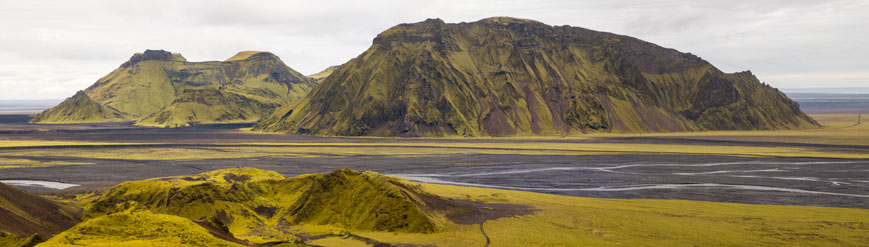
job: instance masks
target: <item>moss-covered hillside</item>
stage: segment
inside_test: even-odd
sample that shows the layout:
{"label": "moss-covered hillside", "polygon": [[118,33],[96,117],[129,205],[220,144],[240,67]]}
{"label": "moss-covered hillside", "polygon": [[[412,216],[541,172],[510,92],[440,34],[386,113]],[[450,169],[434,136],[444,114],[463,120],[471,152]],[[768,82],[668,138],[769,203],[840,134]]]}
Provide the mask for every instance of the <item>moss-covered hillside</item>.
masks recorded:
{"label": "moss-covered hillside", "polygon": [[233,242],[219,238],[206,228],[188,219],[176,216],[163,214],[156,214],[133,203],[119,205],[128,207],[113,213],[86,221],[38,245],[42,247],[75,246],[161,246],[196,247],[200,246],[231,247],[250,246],[243,242]]}
{"label": "moss-covered hillside", "polygon": [[207,123],[242,122],[255,122],[277,107],[294,101],[302,97],[315,86],[315,82],[288,67],[276,55],[266,52],[243,51],[223,62],[188,62],[180,54],[159,50],[147,50],[143,53],[137,53],[117,69],[99,80],[81,93],[34,117],[32,123],[69,123],[123,121],[136,121],[140,124],[165,127],[185,126],[192,122]]}
{"label": "moss-covered hillside", "polygon": [[79,222],[78,218],[80,210],[71,206],[61,204],[0,183],[0,246],[32,246],[32,244],[48,238],[71,227]]}
{"label": "moss-covered hillside", "polygon": [[[369,172],[339,170],[329,173],[286,178],[274,172],[248,168],[233,168],[186,176],[168,177],[123,183],[99,195],[91,193],[76,196],[75,201],[86,209],[85,221],[55,236],[38,246],[489,246],[574,246],[578,244],[593,246],[863,246],[869,233],[869,210],[863,209],[739,204],[674,200],[616,199],[587,198],[495,189],[414,183]],[[0,233],[0,246],[18,246],[26,241],[39,242],[35,238],[25,239]]]}
{"label": "moss-covered hillside", "polygon": [[323,80],[333,73],[339,66],[330,66],[324,70],[315,74],[310,75],[307,77],[315,81],[319,82]]}
{"label": "moss-covered hillside", "polygon": [[662,47],[631,37],[567,26],[550,26],[536,21],[499,17],[469,23],[447,24],[437,18],[418,23],[398,25],[379,34],[368,50],[337,69],[303,100],[281,107],[257,126],[257,130],[319,135],[436,136],[452,135],[469,136],[542,135],[560,135],[590,132],[649,132],[715,130],[791,129],[817,126],[816,122],[801,111],[798,105],[776,89],[762,83],[750,72],[724,73],[697,56]]}
{"label": "moss-covered hillside", "polygon": [[124,114],[110,107],[99,104],[94,101],[83,91],[78,91],[75,95],[65,100],[55,107],[48,109],[38,114],[31,119],[31,122],[46,123],[76,123],[99,122],[107,122],[126,121]]}
{"label": "moss-covered hillside", "polygon": [[[96,220],[106,221],[106,216],[113,217],[120,204],[133,202],[152,213],[171,215],[204,222],[215,229],[222,229],[225,235],[251,243],[259,244],[280,242],[299,243],[299,236],[287,230],[293,225],[326,225],[355,230],[413,233],[428,233],[437,231],[440,212],[426,203],[437,197],[407,185],[403,181],[369,172],[357,172],[345,169],[326,174],[307,175],[288,179],[274,172],[250,168],[234,168],[214,171],[192,176],[159,178],[123,183],[111,189],[86,207],[85,217],[90,219],[86,223]],[[94,234],[82,229],[76,230],[85,235]],[[116,222],[119,226],[125,223]]]}

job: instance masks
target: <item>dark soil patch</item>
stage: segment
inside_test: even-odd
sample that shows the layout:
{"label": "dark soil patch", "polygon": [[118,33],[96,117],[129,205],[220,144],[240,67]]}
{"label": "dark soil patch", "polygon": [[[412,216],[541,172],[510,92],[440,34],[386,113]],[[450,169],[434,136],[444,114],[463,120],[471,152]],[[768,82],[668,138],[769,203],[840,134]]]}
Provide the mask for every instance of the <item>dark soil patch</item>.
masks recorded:
{"label": "dark soil patch", "polygon": [[206,229],[209,233],[218,238],[224,240],[240,244],[247,245],[252,245],[247,241],[235,238],[233,234],[223,225],[223,227],[214,226],[213,222],[209,222],[208,220],[194,220],[194,222]]}
{"label": "dark soil patch", "polygon": [[224,179],[230,182],[241,182],[250,180],[250,176],[248,175],[227,174],[226,174],[224,175]]}
{"label": "dark soil patch", "polygon": [[496,204],[477,203],[461,200],[444,198],[439,196],[425,193],[420,193],[405,184],[393,182],[396,186],[404,188],[403,193],[412,193],[412,196],[408,195],[409,198],[420,198],[423,202],[413,202],[425,210],[434,211],[442,213],[451,221],[458,224],[481,224],[487,220],[491,220],[506,217],[527,215],[536,211],[532,207],[525,205],[500,203]]}
{"label": "dark soil patch", "polygon": [[260,206],[254,209],[254,211],[259,215],[266,216],[264,217],[270,218],[274,216],[277,210],[277,208],[275,207],[270,207]]}

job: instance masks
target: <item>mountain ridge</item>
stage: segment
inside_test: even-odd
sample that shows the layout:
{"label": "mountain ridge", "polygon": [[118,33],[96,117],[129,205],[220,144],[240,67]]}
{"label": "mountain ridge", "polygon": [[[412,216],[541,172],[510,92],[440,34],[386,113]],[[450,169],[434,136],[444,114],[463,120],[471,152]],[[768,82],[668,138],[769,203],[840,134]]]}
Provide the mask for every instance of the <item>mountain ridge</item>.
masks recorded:
{"label": "mountain ridge", "polygon": [[[83,216],[85,220],[81,225],[94,225],[93,221],[106,221],[114,217],[139,211],[182,218],[193,221],[219,232],[215,236],[223,236],[232,241],[244,241],[255,244],[266,244],[278,242],[298,243],[305,235],[296,234],[288,228],[301,225],[338,227],[345,230],[424,234],[443,231],[446,224],[477,224],[485,220],[531,213],[533,209],[519,205],[477,203],[446,198],[430,193],[408,181],[372,172],[359,172],[347,169],[341,169],[323,174],[308,174],[287,178],[276,172],[246,167],[216,170],[188,176],[163,177],[122,183],[113,187],[85,204]],[[94,235],[85,227],[78,227],[59,237],[51,240],[75,239],[77,235]],[[478,207],[489,207],[492,214],[480,215]],[[124,222],[115,222],[117,228],[123,229]],[[177,222],[177,218],[165,219]]]}
{"label": "mountain ridge", "polygon": [[[275,108],[300,98],[317,84],[313,81],[285,65],[279,57],[269,52],[253,51],[242,51],[224,61],[189,62],[181,54],[160,50],[148,50],[135,54],[115,70],[100,79],[83,91],[84,95],[73,97],[55,107],[45,111],[30,121],[34,123],[58,123],[105,122],[110,118],[92,113],[104,108],[119,112],[110,121],[134,121],[138,124],[163,127],[185,126],[193,122],[206,123],[235,122],[254,122],[268,114]],[[209,102],[219,104],[230,102],[232,107],[242,110],[226,110],[212,109],[209,104],[189,104],[189,97],[209,95],[218,100]],[[87,102],[87,106],[98,110],[83,111],[72,100]],[[212,110],[224,111],[230,115],[210,114]],[[75,116],[63,113],[78,112]]]}
{"label": "mountain ridge", "polygon": [[303,99],[279,108],[256,126],[255,130],[329,136],[450,136],[566,135],[593,132],[659,132],[713,130],[789,129],[817,127],[817,123],[800,110],[797,104],[775,89],[759,82],[750,72],[726,74],[695,55],[663,47],[631,37],[567,26],[550,26],[536,21],[505,17],[496,17],[468,23],[448,24],[439,19],[394,26],[377,35],[369,49],[338,68]]}

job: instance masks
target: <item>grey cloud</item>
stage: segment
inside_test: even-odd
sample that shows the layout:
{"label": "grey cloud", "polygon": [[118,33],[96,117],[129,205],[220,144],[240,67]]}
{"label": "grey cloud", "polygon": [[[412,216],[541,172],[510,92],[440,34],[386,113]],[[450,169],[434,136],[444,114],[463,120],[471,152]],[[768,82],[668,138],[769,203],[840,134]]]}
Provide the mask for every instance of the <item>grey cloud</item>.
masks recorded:
{"label": "grey cloud", "polygon": [[869,24],[869,1],[861,0],[816,1],[812,0],[698,1],[679,0],[649,1],[630,0],[590,1],[553,0],[549,1],[504,0],[484,1],[447,0],[295,1],[264,1],[192,0],[119,1],[101,0],[66,1],[33,0],[29,1],[0,1],[0,80],[0,87],[10,89],[0,92],[0,99],[17,98],[65,98],[114,69],[134,53],[147,49],[164,49],[181,53],[191,61],[222,60],[241,50],[266,50],[277,54],[290,66],[306,74],[316,73],[328,66],[342,63],[365,51],[376,34],[394,25],[437,17],[449,22],[467,22],[493,16],[511,16],[538,20],[551,25],[570,25],[633,36],[664,46],[699,55],[727,72],[750,70],[775,87],[865,86],[868,78],[869,58],[869,32],[863,31]]}

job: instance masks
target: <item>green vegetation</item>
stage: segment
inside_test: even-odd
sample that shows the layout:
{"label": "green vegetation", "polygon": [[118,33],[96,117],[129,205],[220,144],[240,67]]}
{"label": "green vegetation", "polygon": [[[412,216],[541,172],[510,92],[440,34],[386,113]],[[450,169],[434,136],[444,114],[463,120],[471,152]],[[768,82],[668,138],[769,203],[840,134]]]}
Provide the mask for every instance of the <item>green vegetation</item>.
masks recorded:
{"label": "green vegetation", "polygon": [[[635,200],[586,198],[493,189],[414,183],[373,173],[340,170],[327,174],[306,175],[287,179],[273,172],[249,168],[234,168],[214,171],[197,175],[150,179],[120,184],[88,205],[88,220],[52,238],[39,246],[72,246],[76,245],[109,246],[237,246],[241,244],[282,243],[286,246],[307,245],[332,246],[372,246],[377,243],[448,246],[483,246],[487,241],[484,232],[493,246],[572,246],[578,244],[597,246],[858,246],[869,240],[869,210],[819,207],[758,205],[670,200]],[[476,220],[480,211],[503,212],[504,207],[521,210],[480,221],[455,216],[464,210]]]}
{"label": "green vegetation", "polygon": [[319,83],[320,82],[324,80],[336,70],[339,66],[330,66],[324,70],[315,74],[310,75],[307,77]]}
{"label": "green vegetation", "polygon": [[98,198],[85,205],[85,218],[98,218],[115,213],[119,202],[135,202],[142,207],[157,213],[180,216],[192,220],[204,220],[237,238],[256,243],[287,242],[293,243],[300,241],[288,227],[294,225],[306,224],[334,226],[343,229],[375,231],[421,233],[435,232],[440,221],[433,217],[439,214],[433,209],[422,205],[422,197],[434,197],[416,188],[403,185],[408,182],[370,172],[362,173],[346,170],[340,170],[327,174],[308,175],[287,179],[277,173],[250,168],[235,168],[214,171],[192,176],[170,177],[128,182],[116,186]]}
{"label": "green vegetation", "polygon": [[[434,194],[451,198],[465,198],[487,202],[508,203],[528,205],[537,210],[533,214],[485,221],[483,228],[492,241],[492,246],[574,246],[578,244],[590,246],[862,246],[869,238],[869,210],[797,206],[758,205],[671,200],[636,200],[587,198],[552,195],[527,192],[428,184],[422,184],[423,189]],[[479,246],[485,243],[477,227],[456,226],[454,230],[434,234],[398,235],[372,232],[357,234],[386,242],[407,242],[419,244],[435,244],[439,246]]]}
{"label": "green vegetation", "polygon": [[188,246],[192,247],[203,246],[231,247],[236,246],[248,246],[220,239],[201,226],[188,219],[176,216],[161,214],[155,214],[132,203],[128,204],[118,204],[129,208],[103,216],[86,221],[52,238],[44,243],[37,245],[42,247],[63,246],[153,246]]}
{"label": "green vegetation", "polygon": [[196,89],[194,90],[186,90],[182,93],[171,103],[159,111],[142,120],[138,121],[138,125],[143,125],[167,127],[175,127],[187,125],[188,123],[195,122],[203,123],[212,122],[230,123],[231,122],[250,122],[258,119],[269,113],[263,109],[273,109],[279,105],[267,105],[234,93],[227,93],[214,89]]}
{"label": "green vegetation", "polygon": [[436,220],[432,219],[425,211],[434,209],[424,207],[423,197],[428,194],[416,188],[404,185],[405,181],[387,177],[371,172],[362,173],[344,169],[327,174],[299,177],[295,184],[309,185],[305,192],[296,200],[290,208],[292,213],[288,218],[289,222],[339,226],[346,229],[383,231],[392,232],[428,233],[436,231]]}
{"label": "green vegetation", "polygon": [[65,100],[58,105],[42,112],[33,117],[30,121],[36,123],[43,123],[47,124],[54,123],[76,123],[99,122],[108,122],[125,121],[124,114],[110,107],[102,105],[93,101],[84,91],[78,91],[75,95]]}
{"label": "green vegetation", "polygon": [[[510,140],[510,143],[481,141],[477,142],[449,141],[452,137],[437,139],[407,139],[403,142],[370,142],[380,138],[344,139],[338,142],[227,143],[224,147],[197,148],[131,147],[103,148],[93,151],[92,146],[136,144],[130,143],[68,142],[48,141],[0,141],[0,147],[55,146],[84,146],[76,148],[0,151],[0,169],[31,166],[84,165],[89,163],[63,161],[31,160],[26,157],[71,157],[101,159],[140,160],[204,160],[208,159],[272,157],[289,159],[325,156],[339,156],[375,155],[412,157],[467,154],[563,155],[580,155],[634,153],[650,153],[679,155],[690,154],[706,154],[740,156],[776,157],[839,158],[867,159],[869,155],[860,150],[832,149],[821,147],[783,147],[790,143],[853,145],[869,145],[869,124],[856,125],[857,114],[812,114],[825,127],[799,130],[675,132],[671,133],[598,133],[580,136],[562,137],[520,137],[500,138],[495,140]],[[712,144],[703,145],[611,143],[605,140],[612,137],[652,137],[709,140],[756,142],[782,142],[782,147],[761,147],[748,145]],[[589,143],[566,143],[562,141],[572,139],[589,141]],[[478,140],[493,140],[489,137]],[[235,144],[245,144],[236,148]],[[597,139],[603,143],[593,142]]]}
{"label": "green vegetation", "polygon": [[21,238],[13,234],[8,233],[0,231],[0,247],[30,247],[34,246],[42,241],[41,237],[37,234],[32,235],[26,238]]}
{"label": "green vegetation", "polygon": [[19,159],[11,158],[13,159],[5,158],[0,158],[0,169],[18,168],[39,167],[61,166],[66,165],[89,165],[93,163],[81,162],[76,162],[54,161],[42,161],[27,159]]}
{"label": "green vegetation", "polygon": [[694,131],[701,130],[753,130],[798,129],[817,127],[816,122],[803,113],[796,104],[779,91],[761,83],[749,72],[726,74],[696,56],[665,48],[630,37],[565,26],[552,27],[535,21],[503,17],[497,17],[470,23],[447,24],[437,18],[414,24],[398,25],[379,34],[367,51],[336,69],[318,87],[298,102],[284,105],[257,126],[254,130],[330,136],[520,136],[537,135],[560,136],[585,133]]}
{"label": "green vegetation", "polygon": [[167,127],[185,126],[193,122],[206,123],[255,122],[279,106],[293,102],[302,97],[315,86],[314,82],[288,67],[276,56],[267,52],[241,52],[224,62],[188,62],[181,55],[160,50],[148,50],[143,53],[136,54],[114,71],[100,79],[96,83],[57,106],[41,113],[31,120],[32,123],[70,123],[124,121],[135,121],[143,125]]}

